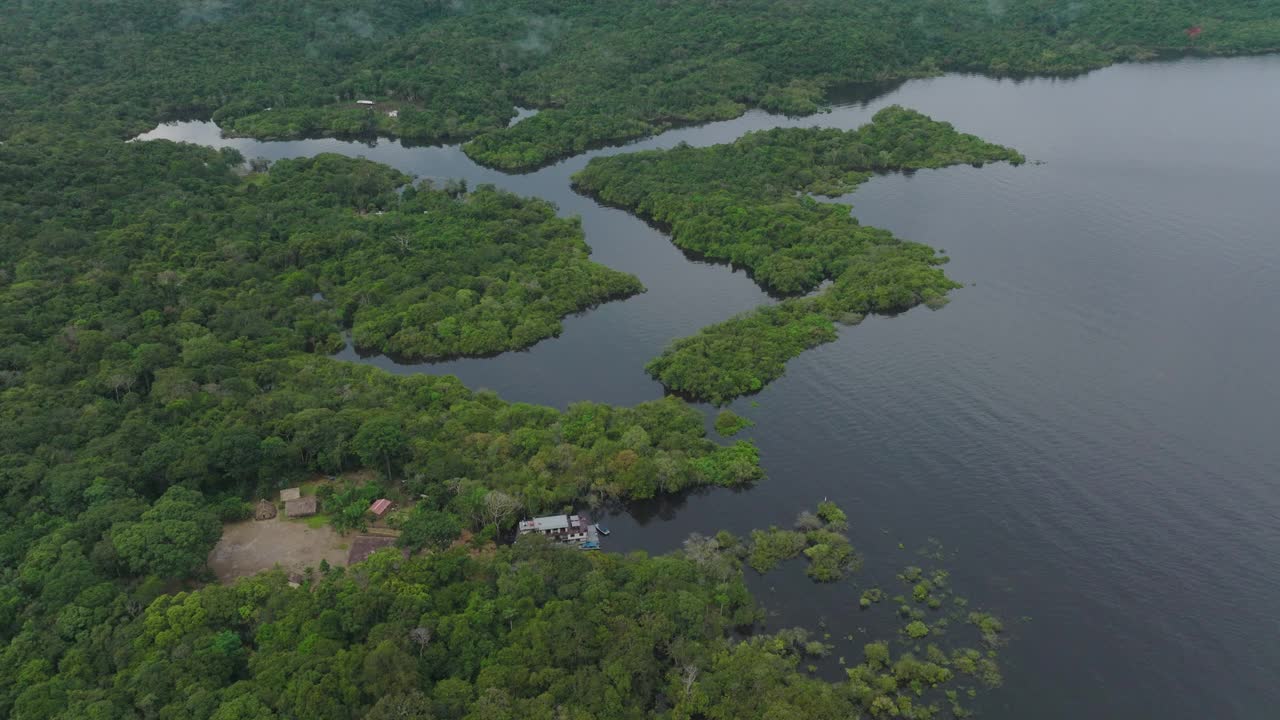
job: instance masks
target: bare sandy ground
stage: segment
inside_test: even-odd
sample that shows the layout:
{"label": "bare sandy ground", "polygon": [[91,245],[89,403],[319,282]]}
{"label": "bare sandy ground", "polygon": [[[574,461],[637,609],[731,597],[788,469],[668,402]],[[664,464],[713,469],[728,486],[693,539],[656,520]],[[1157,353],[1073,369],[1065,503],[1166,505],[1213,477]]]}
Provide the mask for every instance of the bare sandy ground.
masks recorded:
{"label": "bare sandy ground", "polygon": [[310,528],[303,522],[291,521],[278,517],[272,520],[260,521],[249,520],[224,526],[222,537],[210,554],[208,562],[221,582],[228,583],[240,577],[249,576],[278,566],[289,572],[302,572],[307,567],[318,567],[322,558],[333,566],[346,566],[349,539],[344,538],[330,527]]}

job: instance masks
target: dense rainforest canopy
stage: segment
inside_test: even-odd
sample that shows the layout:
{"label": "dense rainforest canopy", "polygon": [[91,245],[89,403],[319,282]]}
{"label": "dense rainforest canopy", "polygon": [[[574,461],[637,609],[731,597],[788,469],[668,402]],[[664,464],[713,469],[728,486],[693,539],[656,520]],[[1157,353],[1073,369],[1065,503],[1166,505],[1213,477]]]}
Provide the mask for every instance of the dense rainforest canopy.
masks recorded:
{"label": "dense rainforest canopy", "polygon": [[[382,133],[422,142],[474,136],[466,151],[483,164],[509,169],[530,168],[595,144],[645,135],[675,124],[734,117],[751,105],[800,115],[820,109],[824,89],[835,83],[916,76],[950,69],[1000,73],[1075,72],[1167,51],[1241,53],[1280,49],[1280,0],[802,0],[562,1],[534,0],[385,0],[375,3],[323,0],[302,3],[247,0],[48,0],[0,1],[0,139],[40,127],[72,127],[129,137],[167,118],[212,117],[230,132],[264,138]],[[508,129],[516,104],[545,111]],[[372,109],[354,105],[361,98],[380,103]]]}
{"label": "dense rainforest canopy", "polygon": [[[163,143],[106,144],[105,149],[13,143],[3,148],[6,213],[6,261],[23,289],[10,319],[28,336],[41,337],[83,316],[90,303],[102,315],[161,312],[171,321],[205,323],[259,343],[290,349],[339,347],[341,330],[352,325],[358,346],[419,359],[517,350],[559,333],[561,317],[608,299],[628,296],[643,289],[635,278],[590,262],[577,219],[558,219],[548,202],[521,199],[488,187],[467,194],[457,187],[406,186],[411,179],[388,167],[331,155],[277,162],[269,171],[242,177],[235,172],[243,160],[233,150],[220,153]],[[102,284],[62,282],[99,265]],[[114,294],[103,294],[128,279],[129,286]]]}
{"label": "dense rainforest canopy", "polygon": [[[358,335],[372,310],[419,334],[445,324],[433,312],[461,318],[459,325],[493,323],[511,337],[525,315],[558,319],[557,291],[590,293],[631,279],[589,263],[575,222],[557,219],[547,206],[484,188],[414,186],[388,167],[330,156],[245,168],[239,155],[166,142],[124,143],[88,136],[54,143],[22,139],[0,145],[0,259],[2,530],[0,534],[0,710],[17,718],[326,718],[727,717],[787,713],[823,719],[885,714],[930,718],[944,705],[963,713],[957,682],[992,686],[1000,681],[991,653],[951,642],[942,608],[903,606],[897,643],[870,642],[839,684],[813,679],[800,668],[806,655],[827,653],[824,643],[793,633],[734,642],[733,633],[760,618],[740,580],[742,563],[763,571],[802,554],[814,579],[835,582],[859,565],[837,509],[740,540],[694,538],[680,557],[624,559],[532,545],[474,557],[447,548],[465,527],[488,539],[523,513],[557,512],[594,499],[643,498],[694,486],[747,484],[762,475],[754,445],[709,442],[702,415],[673,397],[623,409],[585,402],[560,412],[469,391],[451,377],[400,376],[323,357],[350,324]],[[296,590],[280,574],[186,591],[209,576],[204,561],[224,522],[246,517],[246,501],[306,477],[363,466],[379,469],[378,491],[416,500],[400,544],[438,553],[405,561],[392,550],[348,571],[322,568]],[[895,162],[918,164],[1005,152],[899,110],[937,137]],[[370,498],[358,487],[337,487],[325,496],[337,527],[355,527]],[[827,190],[862,176],[834,166],[818,171]],[[809,148],[844,142],[840,132]]]}
{"label": "dense rainforest canopy", "polygon": [[[503,350],[555,332],[560,315],[611,294],[636,291],[635,279],[588,262],[577,221],[557,219],[547,205],[483,188],[471,193],[416,187],[390,168],[331,156],[279,163],[268,172],[247,172],[237,154],[163,142],[136,143],[72,136],[55,143],[10,141],[0,145],[0,563],[1,715],[52,718],[66,707],[20,700],[52,692],[44,684],[63,664],[91,657],[86,683],[114,673],[110,653],[94,649],[123,617],[185,578],[206,578],[205,560],[225,521],[246,517],[246,502],[309,476],[360,467],[378,468],[381,491],[416,500],[410,546],[444,546],[467,526],[490,538],[525,513],[562,511],[585,501],[644,497],[701,485],[737,485],[761,478],[756,449],[745,441],[722,447],[706,438],[702,414],[672,398],[623,409],[585,402],[560,411],[510,402],[464,388],[453,377],[400,376],[323,357],[349,322],[372,344],[428,354]],[[148,701],[133,706],[103,705],[104,710],[61,717],[154,717]],[[339,489],[332,498],[338,510],[368,507],[357,491]]]}
{"label": "dense rainforest canopy", "polygon": [[822,657],[831,646],[799,630],[731,642],[732,631],[751,627],[762,616],[743,583],[740,555],[756,551],[729,535],[690,539],[685,551],[660,558],[579,553],[535,537],[481,556],[458,550],[407,559],[385,550],[360,565],[314,572],[295,589],[279,571],[235,583],[161,595],[159,585],[144,584],[120,594],[109,581],[84,584],[89,562],[76,556],[84,534],[70,533],[50,553],[50,567],[24,569],[27,576],[64,575],[44,581],[62,594],[46,626],[27,625],[12,640],[0,661],[0,707],[9,717],[107,720],[149,718],[232,720],[521,720],[802,718],[806,720],[845,720],[858,717],[936,718],[943,706],[962,716],[972,691],[1001,683],[996,657],[1002,626],[990,615],[946,608],[945,572],[924,580],[913,567],[900,577],[919,599],[898,596],[900,633],[860,646],[839,683],[812,678],[800,666],[806,657]]}
{"label": "dense rainforest canopy", "polygon": [[[399,377],[325,356],[343,343],[421,359],[517,350],[559,332],[564,315],[643,290],[635,278],[591,262],[577,220],[557,217],[552,206],[485,187],[419,184],[387,166],[330,156],[268,164],[173,142],[124,142],[162,120],[210,117],[231,133],[267,138],[383,133],[421,142],[468,137],[467,153],[489,166],[523,170],[601,142],[637,137],[679,123],[735,116],[753,105],[790,113],[816,112],[829,85],[961,69],[991,72],[1072,72],[1167,50],[1237,54],[1280,48],[1280,0],[902,0],[694,1],[352,0],[0,0],[0,716],[24,720],[514,719],[935,717],[946,710],[960,717],[975,686],[999,684],[1000,622],[948,594],[945,572],[905,569],[888,640],[863,643],[834,683],[817,679],[802,665],[830,648],[800,631],[746,637],[762,616],[744,587],[743,566],[764,572],[794,557],[817,582],[846,580],[861,564],[839,510],[825,504],[790,527],[689,540],[681,552],[658,558],[575,552],[531,540],[511,547],[490,542],[520,516],[707,486],[743,486],[764,476],[754,444],[708,440],[704,415],[673,397],[624,408],[582,402],[561,410],[506,401],[443,376]],[[684,148],[591,166],[579,182],[675,229],[677,243],[708,256],[747,265],[764,286],[786,295],[833,283],[813,299],[783,301],[679,343],[651,367],[668,385],[719,401],[761,385],[798,351],[834,336],[834,321],[941,297],[950,287],[931,248],[901,242],[807,196],[847,192],[870,171],[1018,159],[1016,154],[899,109],[856,133],[781,130],[703,152]],[[218,586],[205,561],[222,531],[284,485],[358,470],[367,482],[323,485],[326,521],[341,529],[361,526],[372,493],[411,503],[397,547],[344,570],[320,564],[295,583],[278,571]],[[857,603],[871,613],[894,591],[868,587]],[[746,337],[762,360],[731,356]],[[718,427],[728,435],[748,424],[726,414]],[[542,111],[509,127],[518,105]],[[675,197],[697,191],[702,210]]]}
{"label": "dense rainforest canopy", "polygon": [[817,202],[811,195],[834,196],[850,192],[873,172],[1004,161],[1020,164],[1025,159],[1014,150],[985,142],[911,110],[895,106],[878,111],[872,122],[854,131],[791,128],[751,133],[734,142],[703,148],[688,147],[597,157],[573,177],[576,188],[669,228],[674,244],[696,255],[745,267],[764,289],[787,295],[812,291],[826,280],[832,284],[814,296],[785,300],[718,324],[675,342],[647,369],[669,389],[717,404],[758,389],[782,374],[785,362],[808,348],[835,339],[835,322],[854,322],[866,313],[902,311],[922,302],[939,303],[954,285],[937,266],[944,260],[926,246],[897,239],[886,231],[860,225],[844,205]]}
{"label": "dense rainforest canopy", "polygon": [[[0,203],[6,223],[0,230],[0,330],[5,432],[1,440],[10,512],[17,517],[39,497],[63,511],[83,509],[90,486],[115,486],[119,492],[156,496],[175,483],[210,492],[270,490],[306,471],[336,472],[362,460],[353,439],[370,418],[392,418],[402,434],[393,453],[409,474],[429,483],[471,476],[520,496],[528,509],[551,509],[592,492],[607,496],[642,496],[704,482],[734,484],[759,475],[749,444],[722,448],[704,439],[700,414],[669,399],[627,410],[584,404],[565,412],[506,403],[462,389],[453,378],[400,378],[306,353],[335,344],[346,317],[375,326],[379,318],[440,344],[452,339],[459,349],[503,350],[528,322],[556,323],[555,299],[635,286],[631,278],[587,262],[576,223],[555,218],[545,203],[524,201],[488,188],[457,198],[433,190],[390,192],[398,175],[386,167],[331,156],[279,163],[269,174],[240,177],[232,171],[236,154],[162,142],[43,146],[8,143],[0,147]],[[312,296],[321,289],[335,300]]]}

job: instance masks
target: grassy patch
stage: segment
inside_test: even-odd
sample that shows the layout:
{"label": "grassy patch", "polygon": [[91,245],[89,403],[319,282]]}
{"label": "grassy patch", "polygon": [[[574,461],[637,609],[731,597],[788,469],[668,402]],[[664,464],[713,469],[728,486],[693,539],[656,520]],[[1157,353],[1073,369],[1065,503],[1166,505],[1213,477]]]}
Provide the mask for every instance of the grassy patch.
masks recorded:
{"label": "grassy patch", "polygon": [[331,517],[327,514],[321,513],[301,520],[310,528],[315,529],[323,527],[331,523]]}

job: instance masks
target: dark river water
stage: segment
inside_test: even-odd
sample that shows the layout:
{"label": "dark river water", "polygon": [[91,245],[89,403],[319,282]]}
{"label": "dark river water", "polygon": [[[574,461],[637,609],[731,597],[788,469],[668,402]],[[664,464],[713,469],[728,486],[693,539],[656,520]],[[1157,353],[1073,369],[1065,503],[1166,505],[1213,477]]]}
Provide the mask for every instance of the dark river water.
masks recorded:
{"label": "dark river water", "polygon": [[[1280,715],[1280,326],[1280,56],[1116,66],[1074,79],[1005,80],[954,75],[839,96],[831,113],[793,120],[759,112],[577,157],[525,176],[476,167],[456,148],[407,148],[387,140],[371,146],[328,140],[266,143],[221,139],[212,124],[165,126],[146,136],[237,147],[250,157],[280,158],[329,151],[368,157],[426,177],[460,177],[555,201],[563,213],[580,215],[595,260],[639,276],[649,292],[566,320],[564,335],[521,353],[418,367],[365,358],[395,373],[454,373],[471,386],[492,388],[508,399],[562,406],[585,399],[630,405],[662,394],[641,369],[668,341],[770,300],[740,271],[686,259],[662,234],[628,215],[572,193],[567,179],[592,156],[652,147],[727,142],[750,130],[785,125],[855,128],[884,105],[899,103],[1024,152],[1035,164],[956,168],[877,178],[846,198],[861,221],[948,251],[950,277],[966,284],[945,308],[871,319],[789,363],[785,377],[732,407],[757,423],[747,434],[759,444],[769,479],[744,492],[715,491],[638,507],[610,518],[609,549],[661,552],[676,548],[689,533],[784,524],[826,496],[847,508],[853,540],[869,561],[852,583],[814,587],[795,568],[751,582],[775,626],[825,624],[838,637],[864,623],[857,610],[858,588],[884,583],[905,564],[935,564],[913,552],[936,538],[957,588],[977,606],[994,608],[1007,619],[1006,685],[978,703],[987,718],[1262,718]],[[837,654],[859,655],[852,645],[839,644]]]}

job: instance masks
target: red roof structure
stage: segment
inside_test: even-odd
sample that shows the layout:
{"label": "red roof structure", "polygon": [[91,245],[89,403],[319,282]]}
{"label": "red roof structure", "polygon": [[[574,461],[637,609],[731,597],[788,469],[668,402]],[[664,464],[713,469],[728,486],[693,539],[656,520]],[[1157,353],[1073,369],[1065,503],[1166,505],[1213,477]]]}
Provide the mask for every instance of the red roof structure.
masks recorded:
{"label": "red roof structure", "polygon": [[1202,32],[1202,28],[1199,26],[1192,26],[1186,30],[1186,34],[1191,40],[1195,40]]}
{"label": "red roof structure", "polygon": [[368,511],[378,517],[382,517],[390,508],[392,504],[390,500],[382,498],[373,502]]}

